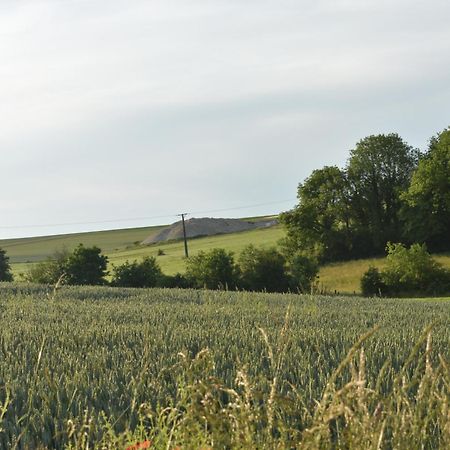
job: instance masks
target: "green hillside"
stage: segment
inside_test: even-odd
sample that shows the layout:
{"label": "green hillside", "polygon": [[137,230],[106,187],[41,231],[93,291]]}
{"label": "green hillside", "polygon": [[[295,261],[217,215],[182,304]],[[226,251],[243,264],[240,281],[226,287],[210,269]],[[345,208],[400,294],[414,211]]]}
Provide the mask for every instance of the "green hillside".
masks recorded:
{"label": "green hillside", "polygon": [[[14,275],[27,272],[31,264],[44,260],[56,251],[66,248],[70,251],[80,243],[86,246],[96,245],[108,256],[110,263],[117,265],[127,261],[138,260],[146,256],[155,256],[164,272],[170,274],[184,271],[185,267],[184,250],[184,245],[182,241],[167,242],[143,246],[139,243],[153,233],[163,228],[163,226],[152,227],[83,233],[31,238],[7,240],[0,241],[0,247],[6,250],[12,264]],[[194,238],[189,240],[189,255],[196,255],[199,251],[219,247],[238,254],[245,246],[251,244],[264,247],[276,246],[279,239],[284,236],[284,230],[280,225],[269,228],[264,228],[236,233]],[[164,255],[158,256],[159,249],[163,251]]]}

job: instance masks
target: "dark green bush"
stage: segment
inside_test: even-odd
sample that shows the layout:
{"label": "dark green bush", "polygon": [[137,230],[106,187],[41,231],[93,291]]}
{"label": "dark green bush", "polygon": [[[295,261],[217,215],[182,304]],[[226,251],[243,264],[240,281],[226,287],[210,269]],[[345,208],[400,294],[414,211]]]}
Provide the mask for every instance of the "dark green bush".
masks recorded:
{"label": "dark green bush", "polygon": [[223,289],[227,288],[234,289],[236,286],[238,278],[238,270],[233,257],[233,253],[227,252],[223,249],[216,248],[206,252],[201,251],[195,256],[191,257],[187,260],[186,277],[193,286],[198,288],[219,289]]}
{"label": "dark green bush", "polygon": [[380,273],[372,268],[364,275],[361,281],[362,290],[364,295],[373,295],[381,291],[382,294],[392,296],[415,295],[441,295],[450,293],[450,272],[444,268],[429,254],[425,245],[414,244],[409,248],[399,243],[394,244],[390,243],[387,246],[386,268]]}
{"label": "dark green bush", "polygon": [[379,270],[374,267],[370,267],[364,274],[361,280],[361,290],[363,295],[369,297],[378,296],[382,296],[385,291],[386,286],[383,282],[381,274]]}
{"label": "dark green bush", "polygon": [[13,277],[11,272],[11,268],[9,262],[9,258],[6,254],[6,251],[0,248],[0,282],[3,281],[13,281]]}
{"label": "dark green bush", "polygon": [[257,248],[252,245],[248,245],[242,252],[239,259],[239,266],[241,274],[241,287],[247,290],[254,291],[281,292],[285,292],[289,290],[289,277],[287,273],[286,261],[283,255],[274,248],[267,249]]}
{"label": "dark green bush", "polygon": [[125,287],[154,287],[158,286],[163,275],[160,267],[154,257],[146,257],[140,262],[135,261],[130,264],[128,261],[121,265],[113,267],[113,274],[111,284],[112,286]]}
{"label": "dark green bush", "polygon": [[107,268],[108,258],[101,254],[101,249],[95,246],[88,248],[80,244],[68,257],[64,265],[64,271],[67,284],[78,285],[99,285],[106,284],[105,276],[107,275]]}
{"label": "dark green bush", "polygon": [[175,275],[170,275],[162,274],[158,286],[165,288],[177,288],[186,289],[194,287],[191,281],[187,279],[184,275],[180,273],[176,273]]}
{"label": "dark green bush", "polygon": [[314,284],[316,283],[319,270],[318,264],[312,259],[300,254],[297,254],[290,259],[289,264],[290,286],[293,291],[298,291],[303,293],[307,293],[314,289]]}

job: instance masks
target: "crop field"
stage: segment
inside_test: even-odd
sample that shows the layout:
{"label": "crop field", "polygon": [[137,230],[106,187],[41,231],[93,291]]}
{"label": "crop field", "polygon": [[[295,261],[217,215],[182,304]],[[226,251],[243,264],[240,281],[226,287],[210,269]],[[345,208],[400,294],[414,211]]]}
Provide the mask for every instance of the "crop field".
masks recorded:
{"label": "crop field", "polygon": [[365,299],[354,297],[332,297],[261,294],[242,292],[64,287],[57,291],[39,286],[2,283],[0,289],[0,448],[34,449],[143,448],[360,448],[450,448],[450,299]]}

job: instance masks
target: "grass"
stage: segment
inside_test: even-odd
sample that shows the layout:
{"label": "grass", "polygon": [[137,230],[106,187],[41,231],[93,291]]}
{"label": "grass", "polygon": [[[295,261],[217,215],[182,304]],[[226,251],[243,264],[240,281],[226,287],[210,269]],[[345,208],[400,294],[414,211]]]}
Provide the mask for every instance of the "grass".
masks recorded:
{"label": "grass", "polygon": [[[164,272],[168,274],[183,272],[185,268],[184,251],[184,245],[182,241],[178,241],[144,246],[138,245],[142,240],[162,227],[150,227],[127,230],[122,230],[59,236],[51,236],[47,238],[33,238],[4,241],[0,241],[0,246],[6,250],[10,259],[14,275],[16,276],[27,271],[31,264],[42,260],[51,255],[57,250],[64,248],[71,250],[81,243],[87,246],[98,245],[108,257],[111,264],[119,265],[127,260],[131,261],[148,256],[155,256]],[[284,236],[284,231],[281,226],[277,226],[236,233],[189,239],[189,255],[194,255],[201,251],[217,247],[224,248],[237,254],[246,246],[250,244],[263,247],[276,246],[278,241]],[[158,249],[164,250],[165,255],[158,256]]]}
{"label": "grass", "polygon": [[[339,293],[356,294],[360,293],[360,280],[362,276],[368,269],[371,265],[382,270],[386,263],[385,258],[373,258],[371,259],[364,259],[345,262],[334,263],[323,266],[320,270],[320,283],[327,291],[334,292],[335,290]],[[450,255],[434,255],[434,258],[445,267],[450,268]]]}
{"label": "grass", "polygon": [[298,448],[373,449],[449,448],[450,443],[450,374],[448,364],[450,357],[450,300],[368,299],[353,297],[322,297],[235,292],[65,287],[55,292],[41,286],[0,283],[0,310],[2,321],[0,336],[0,448],[38,449],[124,449],[129,445],[146,442],[154,449],[227,448],[256,449]]}
{"label": "grass", "polygon": [[161,225],[157,227],[151,227],[103,231],[71,234],[4,240],[0,240],[0,247],[7,251],[10,261],[13,265],[21,262],[21,264],[41,261],[50,256],[56,251],[66,248],[70,251],[75,248],[78,244],[82,243],[86,246],[91,246],[95,245],[101,248],[104,252],[108,254],[134,246],[143,240],[151,234],[163,228]]}

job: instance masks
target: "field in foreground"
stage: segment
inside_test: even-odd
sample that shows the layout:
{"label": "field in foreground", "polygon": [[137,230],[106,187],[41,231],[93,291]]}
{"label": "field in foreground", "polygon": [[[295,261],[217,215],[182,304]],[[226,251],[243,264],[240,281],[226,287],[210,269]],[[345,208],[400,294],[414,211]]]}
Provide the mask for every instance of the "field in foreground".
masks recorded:
{"label": "field in foreground", "polygon": [[[450,301],[435,299],[412,300],[343,298],[179,290],[135,290],[100,288],[64,288],[56,293],[38,286],[0,284],[0,429],[0,448],[94,448],[122,448],[138,442],[151,442],[153,448],[289,448],[448,448],[450,441],[450,376],[448,364],[450,357]],[[381,327],[357,346],[359,337],[377,325]],[[423,331],[430,324],[435,324],[427,343]]]}

